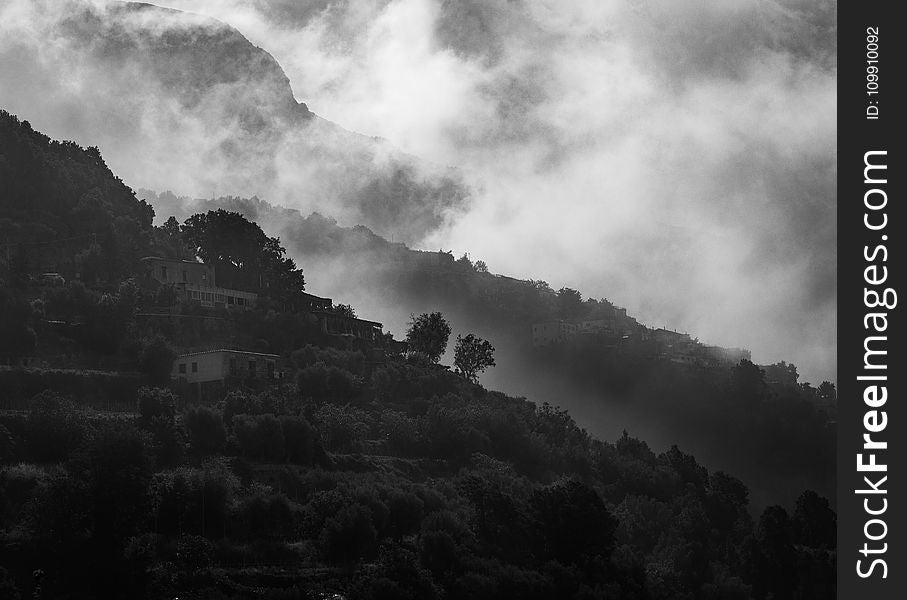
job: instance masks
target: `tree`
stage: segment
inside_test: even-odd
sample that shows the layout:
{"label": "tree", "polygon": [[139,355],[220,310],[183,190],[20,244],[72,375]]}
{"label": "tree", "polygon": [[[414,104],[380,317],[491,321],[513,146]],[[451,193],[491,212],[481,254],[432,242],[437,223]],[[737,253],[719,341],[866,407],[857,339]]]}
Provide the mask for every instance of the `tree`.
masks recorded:
{"label": "tree", "polygon": [[176,399],[170,390],[166,388],[157,388],[141,387],[138,392],[137,408],[140,416],[139,421],[144,426],[150,425],[155,418],[162,418],[172,423],[174,422],[175,414]]}
{"label": "tree", "polygon": [[6,427],[2,424],[0,424],[0,465],[4,464],[11,461],[15,455],[16,445],[15,439]]}
{"label": "tree", "polygon": [[474,268],[477,273],[488,273],[488,266],[484,260],[477,260],[474,264]]}
{"label": "tree", "polygon": [[835,386],[832,382],[824,381],[819,386],[817,392],[820,400],[829,405],[835,405],[837,400],[837,395]]}
{"label": "tree", "polygon": [[164,337],[159,334],[146,343],[142,349],[140,359],[140,367],[142,371],[148,378],[151,383],[155,385],[164,385],[169,381],[173,363],[176,357],[176,353]]}
{"label": "tree", "polygon": [[570,480],[537,490],[531,499],[536,525],[534,532],[536,544],[535,550],[538,556],[554,558],[563,562],[570,562],[597,555],[608,557],[613,547],[617,521],[594,490],[579,481]]}
{"label": "tree", "polygon": [[440,312],[424,313],[418,316],[411,315],[411,321],[407,333],[406,340],[409,345],[410,350],[423,355],[433,363],[437,363],[445,352],[451,331],[450,325]]}
{"label": "tree", "polygon": [[0,288],[0,362],[7,363],[32,353],[36,346],[36,338],[34,330],[28,324],[32,311],[31,305],[24,299],[15,296],[4,288]]}
{"label": "tree", "polygon": [[204,454],[210,454],[220,452],[226,443],[226,433],[220,413],[212,409],[202,406],[189,408],[185,415],[185,425],[188,432],[192,448]]}
{"label": "tree", "polygon": [[341,316],[352,318],[356,318],[356,314],[355,309],[351,305],[347,304],[338,304],[333,307],[333,312]]}
{"label": "tree", "polygon": [[473,262],[469,259],[468,253],[464,253],[460,258],[455,261],[456,265],[468,271],[474,270],[474,266]]}
{"label": "tree", "polygon": [[148,513],[150,499],[148,494],[152,467],[150,448],[145,435],[133,426],[111,421],[100,426],[88,444],[86,456],[80,458],[79,466],[87,469],[86,478],[89,485],[95,538],[99,540],[121,542],[141,530],[141,525]]}
{"label": "tree", "polygon": [[171,238],[175,238],[179,237],[180,233],[180,228],[179,224],[177,220],[174,216],[170,216],[167,220],[162,227],[163,231]]}
{"label": "tree", "polygon": [[743,359],[732,369],[731,380],[731,392],[743,405],[751,405],[757,402],[764,400],[767,394],[767,386],[765,380],[765,372],[760,368],[749,360]]}
{"label": "tree", "polygon": [[495,366],[494,347],[487,341],[469,333],[466,337],[457,336],[454,363],[458,373],[470,382],[476,383],[479,375],[489,367]]}
{"label": "tree", "polygon": [[560,314],[565,317],[572,317],[577,315],[582,311],[583,305],[582,295],[578,290],[566,287],[562,287],[557,293],[558,306]]}
{"label": "tree", "polygon": [[40,462],[59,462],[67,459],[74,450],[79,447],[88,434],[87,423],[84,415],[75,404],[49,391],[44,391],[30,400],[29,411],[26,421],[26,439],[31,461]]}
{"label": "tree", "polygon": [[371,522],[371,510],[361,504],[357,503],[344,507],[334,516],[326,521],[318,540],[324,559],[333,564],[350,564],[374,551],[377,538],[376,532]]}
{"label": "tree", "polygon": [[259,290],[268,295],[288,302],[296,294],[303,291],[305,283],[302,270],[297,268],[293,260],[285,256],[286,250],[280,244],[280,239],[268,237],[257,224],[248,220],[239,213],[221,209],[202,214],[195,214],[185,221],[181,230],[186,241],[201,260],[214,266],[217,284],[224,287]]}
{"label": "tree", "polygon": [[810,547],[834,549],[836,545],[836,514],[830,507],[829,501],[812,490],[806,490],[798,497],[793,522],[794,537],[796,542]]}

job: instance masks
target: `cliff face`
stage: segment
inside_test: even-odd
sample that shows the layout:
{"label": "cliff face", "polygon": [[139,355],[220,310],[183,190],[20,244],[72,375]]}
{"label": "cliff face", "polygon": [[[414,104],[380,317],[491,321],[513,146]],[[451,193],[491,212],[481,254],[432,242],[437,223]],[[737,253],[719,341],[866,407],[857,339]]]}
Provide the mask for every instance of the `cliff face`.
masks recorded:
{"label": "cliff face", "polygon": [[445,212],[463,206],[469,194],[454,170],[426,164],[393,148],[384,141],[356,134],[318,117],[295,98],[286,74],[271,55],[251,43],[235,29],[210,18],[146,4],[73,0],[59,2],[12,0],[0,15],[0,105],[54,136],[98,145],[113,169],[132,185],[161,189],[175,189],[194,195],[255,194],[286,205],[326,212],[349,224],[362,223],[387,236],[414,242],[443,223]]}
{"label": "cliff face", "polygon": [[[69,2],[72,8],[60,22],[58,31],[74,53],[111,71],[157,82],[165,100],[176,100],[184,110],[203,110],[212,123],[228,119],[238,119],[242,132],[279,136],[281,128],[303,123],[313,117],[306,105],[295,100],[287,77],[277,61],[268,53],[252,44],[234,28],[214,19],[142,3],[118,3],[103,7]],[[216,105],[205,100],[218,90],[230,92],[221,100],[229,100]]]}

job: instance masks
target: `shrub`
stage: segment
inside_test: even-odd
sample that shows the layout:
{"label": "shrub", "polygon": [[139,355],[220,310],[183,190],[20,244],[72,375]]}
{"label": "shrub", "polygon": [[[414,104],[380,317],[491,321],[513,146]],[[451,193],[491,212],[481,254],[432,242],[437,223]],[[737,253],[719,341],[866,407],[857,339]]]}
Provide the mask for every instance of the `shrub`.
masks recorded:
{"label": "shrub", "polygon": [[233,418],[234,430],[242,453],[246,456],[250,456],[261,460],[282,461],[286,455],[283,431],[279,420],[272,413],[263,415],[238,415]]}
{"label": "shrub", "polygon": [[171,391],[165,388],[157,388],[141,387],[138,392],[137,408],[140,415],[140,420],[141,424],[147,426],[156,418],[160,418],[172,422],[175,416],[176,399]]}
{"label": "shrub", "polygon": [[342,452],[355,452],[361,450],[362,442],[369,432],[368,414],[361,410],[348,406],[340,406],[329,404],[319,408],[314,415],[322,441],[327,449]]}
{"label": "shrub", "polygon": [[215,410],[202,406],[197,406],[189,409],[185,415],[185,425],[188,432],[192,448],[200,453],[207,454],[217,453],[223,450],[226,443],[226,433],[221,414]]}
{"label": "shrub", "polygon": [[37,462],[59,462],[66,459],[81,444],[87,433],[87,424],[83,414],[73,403],[50,392],[45,392],[34,397],[30,403],[29,412],[27,419],[27,443],[30,457]]}
{"label": "shrub", "polygon": [[303,417],[293,416],[281,416],[280,423],[284,440],[287,460],[295,464],[306,465],[313,464],[321,453],[320,445],[317,432]]}
{"label": "shrub", "polygon": [[14,437],[6,427],[0,424],[0,464],[4,464],[12,461],[15,455],[16,447],[16,443]]}
{"label": "shrub", "polygon": [[158,335],[143,344],[139,360],[141,372],[145,374],[153,385],[164,385],[169,381],[176,353],[163,336]]}
{"label": "shrub", "polygon": [[327,520],[319,538],[319,543],[324,559],[328,562],[336,564],[350,564],[361,558],[372,554],[375,549],[377,538],[376,532],[371,522],[371,511],[366,507],[359,504],[352,504],[341,509],[334,517]]}

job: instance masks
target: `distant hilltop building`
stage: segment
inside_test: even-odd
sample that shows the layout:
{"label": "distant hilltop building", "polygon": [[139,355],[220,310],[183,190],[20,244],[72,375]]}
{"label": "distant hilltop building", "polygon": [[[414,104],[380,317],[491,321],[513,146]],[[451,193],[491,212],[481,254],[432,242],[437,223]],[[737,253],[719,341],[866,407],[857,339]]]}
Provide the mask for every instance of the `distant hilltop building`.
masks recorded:
{"label": "distant hilltop building", "polygon": [[688,334],[665,328],[649,329],[641,325],[633,318],[627,316],[625,309],[612,307],[611,314],[603,318],[587,320],[555,320],[532,324],[532,343],[535,348],[581,339],[587,336],[600,340],[602,347],[621,348],[635,347],[639,349],[646,348],[649,355],[676,363],[697,366],[716,366],[724,364],[736,364],[743,360],[751,360],[751,351],[744,349],[705,345]]}
{"label": "distant hilltop building", "polygon": [[568,340],[580,335],[588,335],[597,334],[609,337],[620,337],[628,334],[638,327],[636,320],[627,316],[626,309],[617,307],[610,307],[610,313],[601,318],[584,320],[555,320],[533,324],[532,329],[532,336],[533,346],[539,347]]}
{"label": "distant hilltop building", "polygon": [[437,271],[448,272],[452,270],[455,262],[453,255],[449,252],[437,251],[439,252],[416,250],[412,250],[407,248],[401,244],[396,249],[394,256],[394,260],[398,267],[413,271]]}
{"label": "distant hilltop building", "polygon": [[383,327],[382,323],[370,321],[326,311],[316,311],[315,314],[318,319],[320,328],[323,333],[334,335],[347,336],[372,342],[376,342],[382,334]]}
{"label": "distant hilltop building", "polygon": [[650,335],[657,343],[669,346],[693,344],[693,341],[688,334],[679,332],[665,328],[659,328],[652,331]]}
{"label": "distant hilltop building", "polygon": [[302,292],[301,297],[305,303],[308,310],[318,319],[319,329],[325,334],[351,337],[374,342],[378,340],[382,334],[384,324],[342,314],[334,309],[332,299],[316,296]]}
{"label": "distant hilltop building", "polygon": [[257,293],[217,287],[214,268],[203,263],[193,261],[155,257],[146,257],[141,260],[145,266],[146,274],[151,278],[163,284],[172,285],[184,300],[196,302],[206,307],[251,308],[257,300]]}
{"label": "distant hilltop building", "polygon": [[739,348],[726,348],[718,346],[703,346],[706,354],[712,358],[721,362],[738,363],[742,360],[752,361],[752,355],[750,350]]}
{"label": "distant hilltop building", "polygon": [[578,332],[578,325],[561,320],[552,321],[534,324],[532,327],[532,332],[533,346],[538,347],[554,343],[562,342],[572,338]]}

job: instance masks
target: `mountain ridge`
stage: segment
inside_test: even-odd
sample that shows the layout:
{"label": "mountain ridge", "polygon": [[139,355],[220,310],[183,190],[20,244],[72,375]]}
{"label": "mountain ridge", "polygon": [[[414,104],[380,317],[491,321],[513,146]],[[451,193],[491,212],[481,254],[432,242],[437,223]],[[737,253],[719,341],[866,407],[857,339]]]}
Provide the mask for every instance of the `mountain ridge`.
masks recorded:
{"label": "mountain ridge", "polygon": [[[350,131],[313,113],[304,102],[297,101],[285,72],[272,55],[255,45],[233,27],[215,19],[147,3],[70,1],[55,3],[39,1],[25,5],[25,13],[5,24],[14,43],[0,49],[0,82],[6,77],[18,85],[0,86],[0,105],[19,113],[58,137],[99,146],[119,173],[135,185],[163,189],[172,186],[200,193],[259,195],[334,214],[347,223],[363,223],[388,236],[413,242],[442,226],[450,215],[467,207],[472,193],[456,169],[426,162],[394,148],[388,141]],[[58,81],[56,88],[47,88],[46,81]]]}

